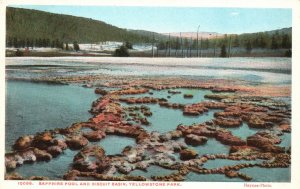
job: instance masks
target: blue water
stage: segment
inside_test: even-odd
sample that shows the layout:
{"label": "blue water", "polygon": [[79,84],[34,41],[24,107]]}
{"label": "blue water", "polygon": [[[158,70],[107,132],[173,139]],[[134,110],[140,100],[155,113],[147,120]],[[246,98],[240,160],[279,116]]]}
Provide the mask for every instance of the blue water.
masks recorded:
{"label": "blue water", "polygon": [[250,128],[246,123],[242,122],[244,123],[239,127],[235,128],[225,128],[232,132],[233,135],[238,136],[242,139],[244,140],[247,139],[248,136],[252,136],[253,135],[262,129]]}
{"label": "blue water", "polygon": [[105,138],[98,142],[93,142],[93,144],[96,144],[100,146],[105,150],[105,154],[108,155],[110,155],[121,154],[121,153],[126,146],[133,146],[137,143],[135,143],[135,139],[127,137],[111,135],[107,135]]}
{"label": "blue water", "polygon": [[15,81],[6,81],[6,116],[5,120],[6,138],[6,151],[9,151],[11,146],[17,138],[23,135],[33,134],[44,131],[45,129],[64,128],[69,126],[74,123],[88,120],[92,116],[88,112],[91,106],[91,103],[99,97],[99,95],[94,94],[94,90],[92,89],[69,85],[52,85]]}
{"label": "blue water", "polygon": [[291,168],[274,168],[270,169],[268,168],[252,167],[254,168],[249,168],[241,169],[240,172],[248,175],[252,177],[253,177],[253,182],[275,182],[273,181],[280,182],[290,182],[291,180]]}
{"label": "blue water", "polygon": [[205,122],[214,119],[213,114],[218,111],[220,110],[212,110],[199,116],[183,116],[183,114],[182,110],[177,109],[173,109],[161,107],[157,104],[153,104],[155,105],[146,105],[151,108],[150,109],[152,113],[152,116],[147,118],[151,125],[149,126],[144,127],[146,130],[151,131],[158,131],[162,133],[164,133],[170,131],[175,130],[178,125],[181,124],[189,126],[195,123],[197,124]]}
{"label": "blue water", "polygon": [[281,137],[280,135],[281,140],[281,144],[280,142],[279,146],[284,147],[290,147],[291,145],[291,133],[284,133]]}

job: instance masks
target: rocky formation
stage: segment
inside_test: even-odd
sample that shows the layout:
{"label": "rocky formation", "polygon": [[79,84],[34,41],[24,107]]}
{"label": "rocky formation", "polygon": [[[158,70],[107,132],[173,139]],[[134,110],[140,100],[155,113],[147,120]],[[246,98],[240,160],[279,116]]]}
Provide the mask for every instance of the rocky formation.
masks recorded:
{"label": "rocky formation", "polygon": [[104,96],[105,95],[108,93],[107,91],[99,88],[96,88],[95,91],[96,94],[99,94]]}
{"label": "rocky formation", "polygon": [[154,98],[150,97],[146,97],[136,98],[130,97],[132,98],[122,98],[118,99],[122,102],[124,102],[130,104],[139,104],[143,103],[144,104],[148,103],[153,104],[158,103],[160,101],[164,101],[161,99]]}
{"label": "rocky formation", "polygon": [[18,138],[13,146],[13,149],[18,150],[24,150],[30,147],[33,140],[34,136],[23,136]]}
{"label": "rocky formation", "polygon": [[92,145],[85,147],[74,157],[73,164],[73,168],[81,172],[94,172],[101,173],[108,169],[110,166],[110,159],[105,156],[105,152],[104,151],[101,147]]}
{"label": "rocky formation", "polygon": [[139,94],[148,93],[149,91],[148,89],[142,88],[126,88],[128,89],[123,89],[115,91],[112,91],[111,94],[118,95],[128,95]]}
{"label": "rocky formation", "polygon": [[180,159],[183,160],[188,160],[196,158],[198,154],[197,153],[197,152],[191,149],[183,149],[185,150],[181,150],[180,153]]}
{"label": "rocky formation", "polygon": [[174,94],[172,95],[177,94],[181,94],[181,91],[169,90],[168,91],[169,94]]}
{"label": "rocky formation", "polygon": [[184,94],[183,97],[186,98],[193,98],[193,95],[191,94]]}
{"label": "rocky formation", "polygon": [[279,130],[283,132],[290,133],[291,132],[291,128],[290,124],[286,123],[283,123],[278,126],[278,130]]}
{"label": "rocky formation", "polygon": [[255,115],[252,115],[248,121],[248,123],[249,127],[256,128],[268,128],[273,126],[274,125],[270,122],[267,122],[262,119],[259,117]]}
{"label": "rocky formation", "polygon": [[178,130],[174,131],[171,131],[164,134],[160,136],[160,138],[162,141],[175,140],[180,138],[181,136],[182,138],[182,132]]}
{"label": "rocky formation", "polygon": [[7,170],[11,170],[16,168],[16,167],[24,164],[25,163],[31,163],[37,161],[47,161],[52,159],[52,155],[46,151],[45,150],[41,150],[34,148],[29,148],[29,149],[21,151],[10,153],[5,154],[5,165]]}
{"label": "rocky formation", "polygon": [[150,123],[147,119],[146,117],[148,117],[152,116],[152,112],[151,112],[149,107],[143,105],[140,107],[136,106],[130,107],[128,107],[124,109],[126,113],[127,113],[125,117],[127,118],[126,121],[133,121],[138,124],[146,125],[150,125]]}
{"label": "rocky formation", "polygon": [[188,134],[190,135],[186,135],[185,138],[185,142],[188,144],[195,146],[199,145],[204,144],[207,142],[208,138],[203,136],[193,135],[195,134]]}
{"label": "rocky formation", "polygon": [[203,114],[204,112],[208,112],[208,108],[206,106],[205,107],[203,103],[200,103],[196,104],[188,105],[184,106],[183,113],[183,115],[196,116]]}
{"label": "rocky formation", "polygon": [[12,173],[14,174],[6,174],[5,176],[5,180],[24,180],[24,177],[23,177],[17,173]]}
{"label": "rocky formation", "polygon": [[259,132],[254,135],[247,138],[247,143],[249,146],[253,146],[261,149],[265,152],[280,153],[284,153],[284,148],[277,146],[274,145],[281,143],[281,139],[276,135],[269,132],[261,131],[263,132]]}
{"label": "rocky formation", "polygon": [[215,124],[223,127],[230,127],[228,128],[234,127],[238,127],[242,125],[242,120],[240,119],[236,119],[228,118],[218,117],[218,118],[214,120]]}
{"label": "rocky formation", "polygon": [[159,102],[159,104],[162,108],[163,107],[175,109],[183,109],[185,105],[183,104],[175,103],[163,102]]}
{"label": "rocky formation", "polygon": [[220,141],[221,143],[232,146],[241,146],[246,145],[246,142],[240,138],[231,134],[231,132],[226,132],[227,131],[223,132],[218,132],[216,136],[216,139]]}
{"label": "rocky formation", "polygon": [[89,140],[89,141],[93,142],[101,140],[101,139],[105,138],[106,135],[105,132],[104,132],[100,130],[96,130],[96,131],[87,132],[83,133],[83,136]]}
{"label": "rocky formation", "polygon": [[66,143],[70,149],[76,150],[80,149],[88,144],[88,140],[84,137],[80,135],[73,135],[75,136],[70,136],[70,137],[66,139]]}
{"label": "rocky formation", "polygon": [[34,148],[33,151],[38,161],[48,161],[52,159],[52,155],[46,151],[45,150],[41,150],[37,148]]}
{"label": "rocky formation", "polygon": [[152,116],[152,112],[151,112],[149,107],[142,105],[141,107],[141,111],[143,114],[143,115],[148,117]]}
{"label": "rocky formation", "polygon": [[177,127],[177,130],[181,130],[184,135],[192,134],[200,136],[213,137],[220,141],[222,143],[226,145],[244,145],[247,143],[238,137],[233,135],[232,134],[231,132],[217,127],[213,125],[211,126],[204,124],[198,124],[200,125],[188,126],[183,126],[181,125]]}
{"label": "rocky formation", "polygon": [[217,94],[207,94],[205,95],[204,96],[204,97],[209,99],[218,100],[227,99],[232,97],[232,95]]}

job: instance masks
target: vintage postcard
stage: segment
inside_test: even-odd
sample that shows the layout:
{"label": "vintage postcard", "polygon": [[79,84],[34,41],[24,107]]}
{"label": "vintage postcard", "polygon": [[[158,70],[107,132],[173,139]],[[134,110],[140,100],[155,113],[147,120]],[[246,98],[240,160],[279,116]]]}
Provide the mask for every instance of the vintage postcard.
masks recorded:
{"label": "vintage postcard", "polygon": [[50,2],[44,3],[7,1],[1,4],[4,25],[3,46],[3,115],[3,163],[1,187],[44,188],[100,188],[186,188],[192,186],[246,188],[297,188],[297,165],[296,150],[293,142],[298,123],[295,114],[297,110],[294,87],[297,70],[293,70],[298,54],[297,23],[300,19],[297,1],[276,1],[268,0],[247,4],[242,0],[239,5],[233,2],[188,2],[184,5],[170,0],[152,5],[150,1],[140,2],[116,2],[60,3]]}

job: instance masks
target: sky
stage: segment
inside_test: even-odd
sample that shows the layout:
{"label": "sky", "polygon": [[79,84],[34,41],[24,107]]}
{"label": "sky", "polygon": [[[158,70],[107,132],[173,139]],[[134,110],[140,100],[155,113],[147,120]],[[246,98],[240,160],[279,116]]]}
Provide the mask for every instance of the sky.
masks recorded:
{"label": "sky", "polygon": [[206,32],[213,32],[233,34],[249,33],[273,30],[292,26],[292,9],[256,8],[214,8],[194,7],[190,8],[186,7],[144,7],[122,6],[66,6],[54,5],[56,6],[44,5],[40,6],[36,5],[24,5],[20,6],[16,5],[12,5],[11,7],[19,7],[29,9],[41,10],[47,12],[72,15],[100,20],[115,26],[128,29],[138,29],[152,31],[160,33],[177,32],[197,32],[198,27],[200,24],[199,31]]}

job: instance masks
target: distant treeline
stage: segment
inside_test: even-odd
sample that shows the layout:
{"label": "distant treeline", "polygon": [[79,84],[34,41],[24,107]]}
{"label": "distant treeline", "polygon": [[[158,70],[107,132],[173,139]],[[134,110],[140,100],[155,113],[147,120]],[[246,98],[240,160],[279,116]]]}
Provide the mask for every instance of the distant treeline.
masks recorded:
{"label": "distant treeline", "polygon": [[273,33],[269,32],[264,32],[248,34],[234,35],[225,35],[222,37],[217,37],[209,39],[199,38],[197,43],[197,39],[181,38],[180,37],[174,38],[170,38],[170,40],[164,41],[160,41],[157,45],[160,50],[169,48],[174,49],[179,49],[183,48],[185,49],[189,48],[194,49],[201,49],[218,48],[222,48],[225,44],[225,47],[230,48],[237,47],[244,48],[248,51],[250,51],[254,48],[271,49],[277,49],[281,48],[286,49],[291,49],[292,45],[291,33],[287,32],[280,32],[278,31]]}
{"label": "distant treeline", "polygon": [[[283,33],[275,32],[274,34],[262,33],[247,34],[237,35],[225,35],[224,37],[211,39],[204,39],[200,38],[197,43],[197,39],[179,38],[170,38],[170,40],[162,40],[157,43],[157,41],[154,41],[155,44],[160,50],[168,48],[175,49],[188,48],[195,49],[199,48],[200,49],[217,48],[221,48],[224,44],[232,47],[241,47],[245,48],[250,51],[253,48],[260,48],[277,49],[281,48],[286,49],[290,49],[292,46],[291,40],[291,35]],[[42,38],[34,39],[28,39],[30,38],[23,39],[19,39],[16,37],[8,37],[6,40],[6,46],[9,47],[21,48],[30,47],[42,47],[63,48],[65,42],[60,41],[59,39],[51,40],[48,38],[40,39]],[[151,42],[150,38],[148,43],[152,43]]]}
{"label": "distant treeline", "polygon": [[14,38],[10,37],[8,37],[6,41],[6,46],[9,47],[19,48],[23,48],[28,47],[26,48],[40,47],[44,47],[59,48],[63,49],[64,47],[64,43],[57,39],[51,41],[49,38],[45,39],[40,39],[42,38],[36,39],[28,39],[28,38],[24,40],[25,39],[19,39],[15,37]]}

